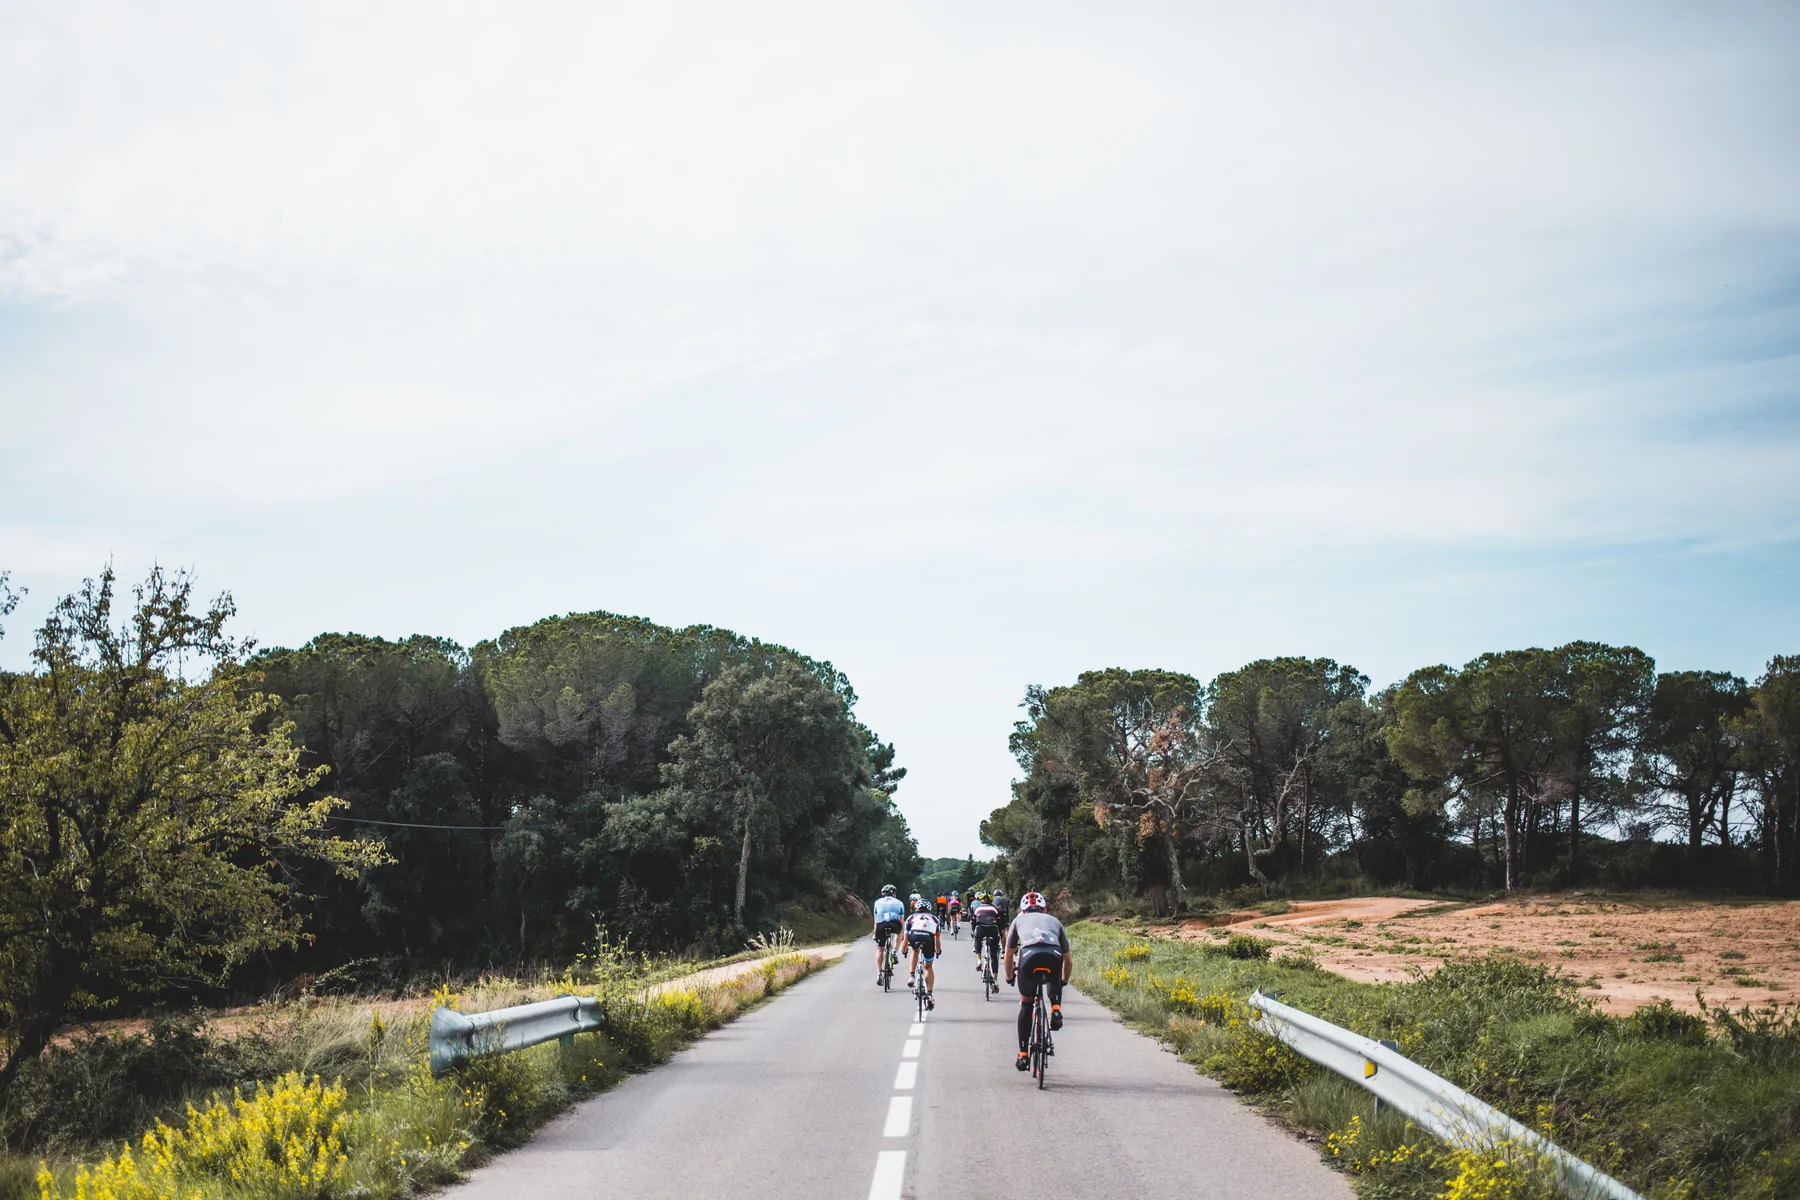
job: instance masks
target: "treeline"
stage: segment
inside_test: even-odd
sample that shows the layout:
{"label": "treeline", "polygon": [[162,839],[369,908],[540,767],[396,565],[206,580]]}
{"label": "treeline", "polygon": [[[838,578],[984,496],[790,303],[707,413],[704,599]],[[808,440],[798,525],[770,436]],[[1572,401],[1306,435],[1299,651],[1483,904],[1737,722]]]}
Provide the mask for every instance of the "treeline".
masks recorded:
{"label": "treeline", "polygon": [[1086,672],[1069,686],[1029,688],[1010,746],[1024,773],[1010,802],[982,823],[982,840],[1002,851],[1001,874],[1018,884],[1063,881],[1082,891],[1146,894],[1162,912],[1192,893],[1318,885],[1333,877],[1361,883],[1475,890],[1584,885],[1800,891],[1800,656],[1775,657],[1755,684],[1724,671],[1662,672],[1637,648],[1578,642],[1560,647],[1485,654],[1460,669],[1434,665],[1372,694],[1366,675],[1328,659],[1261,659],[1202,685],[1191,675],[1158,670]]}
{"label": "treeline", "polygon": [[[119,1009],[120,1001],[216,999],[226,988],[260,990],[303,971],[399,982],[426,971],[571,957],[602,929],[643,949],[732,948],[797,909],[853,915],[882,882],[915,879],[921,862],[892,794],[901,777],[891,748],[855,719],[851,685],[829,663],[708,626],[673,629],[600,612],[548,619],[468,649],[442,639],[322,635],[300,648],[256,652],[227,632],[236,612],[228,594],[202,605],[187,574],[154,570],[123,605],[110,569],[58,603],[37,633],[28,670],[0,673],[0,1093],[69,1018]],[[0,619],[14,611],[19,597],[0,571]]]}
{"label": "treeline", "polygon": [[568,956],[591,938],[597,925],[642,947],[738,946],[746,930],[768,928],[784,905],[832,906],[918,872],[916,845],[890,797],[904,772],[893,766],[894,750],[854,718],[855,693],[841,672],[792,650],[703,625],[674,630],[642,619],[597,612],[550,618],[465,649],[442,638],[323,634],[300,648],[262,651],[247,664],[276,697],[308,764],[327,769],[315,790],[348,801],[332,823],[384,840],[393,861],[349,882],[317,871],[304,890],[315,897],[311,925],[330,960],[398,960],[407,968]]}

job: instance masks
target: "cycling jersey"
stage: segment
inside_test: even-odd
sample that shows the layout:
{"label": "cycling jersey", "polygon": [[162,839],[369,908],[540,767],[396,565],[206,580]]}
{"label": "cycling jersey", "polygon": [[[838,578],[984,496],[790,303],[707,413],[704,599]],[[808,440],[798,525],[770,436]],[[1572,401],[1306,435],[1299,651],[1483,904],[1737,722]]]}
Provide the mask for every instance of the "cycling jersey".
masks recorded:
{"label": "cycling jersey", "polygon": [[1038,947],[1054,950],[1061,954],[1069,954],[1070,946],[1066,931],[1060,921],[1046,912],[1021,912],[1008,930],[1006,945],[1007,950],[1027,950]]}
{"label": "cycling jersey", "polygon": [[905,908],[902,902],[896,897],[883,896],[875,901],[873,907],[873,917],[877,923],[892,921],[898,922],[904,920],[905,914]]}
{"label": "cycling jersey", "polygon": [[970,917],[977,927],[986,926],[998,926],[1000,922],[1000,912],[993,904],[982,903],[977,905],[971,910]]}
{"label": "cycling jersey", "polygon": [[927,912],[913,913],[906,920],[906,930],[909,940],[915,936],[934,937],[939,934],[939,925],[936,917]]}
{"label": "cycling jersey", "polygon": [[948,903],[949,910],[953,913],[958,912],[961,907],[961,903],[958,899],[952,898]]}

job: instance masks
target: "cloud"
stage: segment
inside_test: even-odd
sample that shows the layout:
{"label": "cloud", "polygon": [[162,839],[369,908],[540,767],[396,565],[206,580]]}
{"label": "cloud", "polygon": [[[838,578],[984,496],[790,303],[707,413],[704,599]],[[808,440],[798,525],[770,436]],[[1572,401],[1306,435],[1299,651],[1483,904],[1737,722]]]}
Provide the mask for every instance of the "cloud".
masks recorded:
{"label": "cloud", "polygon": [[[1796,614],[1784,591],[1800,532],[1800,123],[1800,16],[1783,4],[1704,13],[1651,6],[1136,7],[745,5],[140,6],[15,4],[0,29],[0,555],[43,599],[104,559],[193,563],[238,595],[267,640],[298,640],[328,625],[477,637],[556,609],[610,607],[778,637],[851,668],[868,714],[914,769],[908,810],[930,849],[970,850],[975,818],[1005,796],[1004,734],[1022,684],[1128,658],[1203,671],[1302,646],[1376,669],[1585,623],[1588,636],[1666,637],[1677,654],[1754,657]],[[1702,628],[1680,562],[1734,602]]]}

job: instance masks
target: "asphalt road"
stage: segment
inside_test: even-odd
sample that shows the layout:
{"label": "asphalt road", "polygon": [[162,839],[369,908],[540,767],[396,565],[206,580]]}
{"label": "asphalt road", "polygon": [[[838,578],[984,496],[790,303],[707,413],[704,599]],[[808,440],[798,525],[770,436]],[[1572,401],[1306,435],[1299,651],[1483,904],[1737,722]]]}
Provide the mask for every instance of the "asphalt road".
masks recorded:
{"label": "asphalt road", "polygon": [[938,1007],[923,1027],[914,1027],[914,1003],[899,977],[891,994],[876,988],[870,944],[651,1071],[583,1104],[553,1123],[528,1145],[494,1160],[448,1191],[457,1200],[578,1200],[673,1197],[889,1200],[976,1197],[986,1200],[1230,1197],[1236,1200],[1350,1200],[1348,1184],[1320,1163],[1316,1149],[1294,1140],[1152,1041],[1123,1027],[1103,1008],[1070,989],[1046,1090],[1014,1068],[1016,992],[984,1001],[967,940],[948,941],[937,985]]}

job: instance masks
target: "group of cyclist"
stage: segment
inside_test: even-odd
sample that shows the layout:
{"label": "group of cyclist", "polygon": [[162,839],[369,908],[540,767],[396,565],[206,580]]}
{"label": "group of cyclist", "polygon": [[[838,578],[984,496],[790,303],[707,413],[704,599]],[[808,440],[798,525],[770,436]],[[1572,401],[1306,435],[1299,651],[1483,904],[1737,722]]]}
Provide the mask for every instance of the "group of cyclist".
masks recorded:
{"label": "group of cyclist", "polygon": [[[1039,988],[1048,991],[1051,1030],[1062,1028],[1061,994],[1072,973],[1072,951],[1063,923],[1048,913],[1044,896],[1029,890],[1020,899],[1018,915],[1009,921],[1009,902],[1002,888],[970,893],[966,907],[978,975],[986,953],[989,972],[1000,975],[1002,951],[1006,984],[1017,984],[1022,999],[1017,1022],[1019,1051],[1015,1067],[1027,1071],[1032,1012]],[[936,962],[942,955],[943,918],[955,929],[964,915],[965,904],[958,890],[932,900],[913,891],[906,903],[900,902],[895,885],[888,884],[873,905],[873,939],[877,949],[878,987],[886,983],[888,937],[903,938],[908,958],[908,988],[913,987],[918,973],[923,970],[927,1010],[935,1009]]]}

